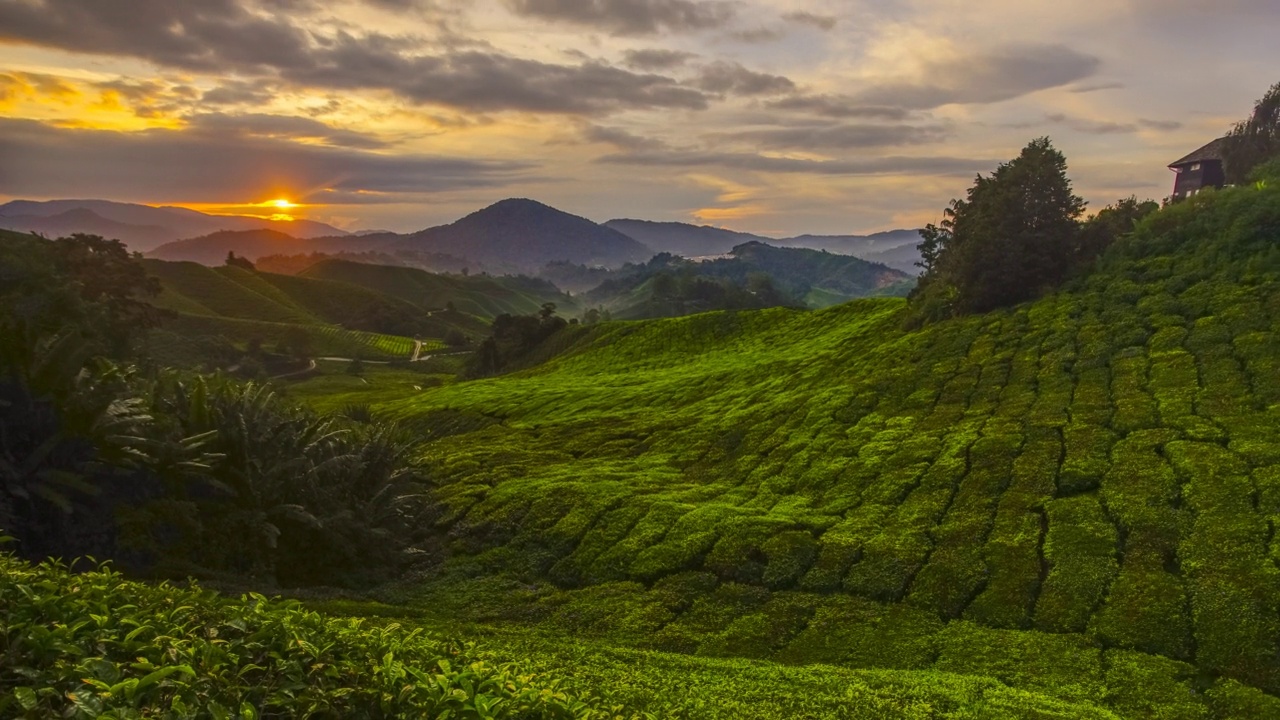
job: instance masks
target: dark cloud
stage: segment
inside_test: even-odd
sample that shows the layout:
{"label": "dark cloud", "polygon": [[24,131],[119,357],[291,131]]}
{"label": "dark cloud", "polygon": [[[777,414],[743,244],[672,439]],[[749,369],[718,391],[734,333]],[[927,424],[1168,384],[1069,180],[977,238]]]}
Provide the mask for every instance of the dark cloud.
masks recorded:
{"label": "dark cloud", "polygon": [[1069,92],[1078,94],[1095,92],[1099,91],[1115,89],[1121,89],[1125,87],[1123,83],[1113,81],[1111,82],[1104,82],[1081,85],[1069,88]]}
{"label": "dark cloud", "polygon": [[826,31],[833,30],[839,21],[835,16],[821,15],[809,12],[792,12],[782,15],[784,20],[794,23],[808,25]]}
{"label": "dark cloud", "polygon": [[232,80],[224,81],[214,88],[203,93],[199,102],[205,105],[264,105],[275,97],[280,90],[273,81],[262,79],[257,80]]}
{"label": "dark cloud", "polygon": [[250,80],[278,79],[322,90],[388,90],[415,102],[441,104],[464,110],[597,114],[622,109],[655,108],[705,109],[709,101],[705,94],[661,75],[629,72],[594,60],[571,66],[527,60],[489,51],[469,50],[433,55],[414,54],[431,44],[420,38],[370,34],[357,36],[344,31],[318,36],[278,17],[250,11],[233,0],[137,0],[126,4],[93,0],[5,0],[0,3],[0,41],[21,42],[74,51],[135,57],[183,70],[239,75]]}
{"label": "dark cloud", "polygon": [[649,151],[663,149],[667,147],[666,143],[658,139],[643,137],[620,128],[594,125],[589,125],[582,131],[582,136],[587,142],[609,144],[621,150],[634,151]]}
{"label": "dark cloud", "polygon": [[639,35],[654,34],[664,30],[670,32],[689,32],[723,27],[735,18],[734,3],[699,0],[506,0],[506,6],[519,15],[598,28],[616,35]]}
{"label": "dark cloud", "polygon": [[657,167],[688,167],[717,166],[731,169],[771,173],[801,173],[825,175],[933,175],[964,176],[988,170],[996,165],[998,161],[948,157],[893,157],[823,161],[765,156],[751,153],[713,152],[693,152],[681,150],[631,152],[608,155],[596,159],[601,163]]}
{"label": "dark cloud", "polygon": [[347,193],[422,193],[504,185],[526,179],[533,166],[515,162],[492,162],[409,154],[380,154],[353,149],[302,144],[286,139],[220,132],[216,126],[194,131],[156,129],[133,133],[55,128],[33,121],[0,118],[0,195],[60,197],[97,196],[109,188],[113,198],[143,198],[151,202],[188,201],[195,198],[210,202],[241,202],[285,189],[300,193],[328,188]]}
{"label": "dark cloud", "polygon": [[694,53],[662,49],[642,49],[638,50],[629,50],[624,53],[624,64],[631,68],[646,71],[653,71],[668,70],[680,67],[698,56]]}
{"label": "dark cloud", "polygon": [[278,139],[302,141],[329,146],[369,150],[390,147],[391,143],[371,135],[332,127],[324,123],[305,117],[250,113],[240,114],[204,113],[188,118],[188,132],[212,136],[219,140],[236,137],[247,139]]}
{"label": "dark cloud", "polygon": [[[1045,115],[1045,122],[1063,125],[1077,132],[1097,135],[1120,134],[1129,134],[1136,133],[1143,129],[1161,131],[1172,131],[1182,127],[1182,123],[1175,121],[1162,121],[1142,119],[1131,122],[1121,122],[1105,120],[1101,121],[1078,118],[1059,113]],[[1028,128],[1037,126],[1041,123],[1016,123],[1009,127]]]}
{"label": "dark cloud", "polygon": [[701,68],[694,83],[697,87],[708,92],[748,96],[755,95],[775,95],[795,91],[795,84],[786,77],[752,71],[739,64],[720,61],[705,66]]}
{"label": "dark cloud", "polygon": [[728,34],[728,38],[738,41],[751,44],[759,44],[773,42],[780,40],[786,35],[785,31],[775,28],[760,27],[755,29],[735,31]]}
{"label": "dark cloud", "polygon": [[909,112],[899,107],[867,105],[849,96],[837,95],[811,95],[797,94],[789,97],[768,101],[765,107],[777,110],[793,111],[834,118],[875,118],[891,120],[899,120],[907,117]]}
{"label": "dark cloud", "polygon": [[915,109],[927,109],[953,103],[968,104],[983,104],[1004,101],[1037,91],[1064,85],[1092,76],[1101,65],[1098,58],[1078,52],[1062,45],[1024,45],[1008,46],[989,51],[975,53],[963,58],[927,64],[922,70],[923,79],[919,81],[891,81],[867,89],[855,96],[862,102],[874,105],[884,105]]}
{"label": "dark cloud", "polygon": [[940,126],[874,125],[833,125],[801,127],[771,128],[719,134],[714,137],[732,141],[749,143],[765,149],[780,149],[819,150],[886,147],[932,143],[945,139],[950,133]]}

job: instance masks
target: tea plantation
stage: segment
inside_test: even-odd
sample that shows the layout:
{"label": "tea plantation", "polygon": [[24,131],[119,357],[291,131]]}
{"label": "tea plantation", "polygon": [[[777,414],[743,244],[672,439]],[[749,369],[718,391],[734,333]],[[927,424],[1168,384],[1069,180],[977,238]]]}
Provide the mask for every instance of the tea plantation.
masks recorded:
{"label": "tea plantation", "polygon": [[273,602],[254,594],[234,601],[200,589],[129,582],[107,568],[75,575],[55,563],[32,566],[0,553],[0,615],[5,621],[0,643],[0,716],[30,718],[253,718],[289,717],[610,720],[653,718],[750,718],[813,717],[930,719],[987,717],[1111,719],[1116,715],[1088,704],[1065,702],[1009,688],[993,680],[936,673],[853,671],[823,666],[799,668],[614,649],[531,634],[506,633],[477,644],[445,640],[443,635],[393,622],[324,616],[292,602]]}
{"label": "tea plantation", "polygon": [[904,331],[905,303],[895,299],[863,300],[816,312],[781,309],[602,325],[542,366],[496,379],[449,385],[375,407],[421,431],[438,501],[436,567],[396,588],[395,598],[477,621],[507,621],[636,647],[698,655],[977,675],[1066,702],[1097,705],[1126,718],[1280,717],[1280,452],[1280,188],[1259,185],[1206,194],[1154,214],[1104,256],[1095,270],[1056,294],[1016,308]]}

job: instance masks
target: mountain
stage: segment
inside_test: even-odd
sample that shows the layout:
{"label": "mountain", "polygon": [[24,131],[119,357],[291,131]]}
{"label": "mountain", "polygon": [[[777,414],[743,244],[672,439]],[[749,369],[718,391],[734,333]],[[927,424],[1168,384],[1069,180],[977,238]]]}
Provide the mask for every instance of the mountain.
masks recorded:
{"label": "mountain", "polygon": [[737,246],[747,242],[756,241],[778,244],[774,239],[708,226],[699,226],[676,222],[660,222],[632,219],[614,219],[603,224],[636,240],[658,253],[666,252],[688,258],[716,255],[727,253]]}
{"label": "mountain", "polygon": [[291,255],[318,252],[361,252],[379,247],[385,241],[376,237],[352,237],[348,236],[302,239],[271,229],[221,231],[203,236],[166,243],[146,253],[147,257],[175,261],[190,261],[212,266],[222,265],[229,252],[253,260],[269,255]]}
{"label": "mountain", "polygon": [[34,231],[49,235],[63,235],[75,232],[83,232],[121,240],[134,251],[145,252],[167,242],[227,230],[238,231],[258,229],[270,229],[300,238],[348,235],[345,231],[324,223],[308,220],[273,220],[248,216],[212,215],[183,208],[165,206],[159,207],[99,200],[65,200],[39,201],[15,200],[0,206],[0,228],[22,231]]}
{"label": "mountain", "polygon": [[643,262],[653,255],[652,251],[641,243],[615,230],[529,199],[507,199],[471,214],[451,224],[417,232],[395,243],[394,247],[465,257],[478,263],[490,272],[516,272],[533,273],[549,263],[563,261],[592,266],[600,265],[616,267],[628,262]]}
{"label": "mountain", "polygon": [[778,247],[790,247],[823,250],[885,264],[900,271],[915,275],[920,271],[914,264],[920,258],[916,247],[921,240],[917,230],[893,230],[864,236],[856,235],[840,235],[834,236],[806,235],[784,238],[772,238],[707,226],[699,226],[676,222],[657,222],[629,219],[608,220],[605,225],[629,236],[657,252],[668,252],[685,257],[697,257],[723,254],[744,243],[755,241]]}

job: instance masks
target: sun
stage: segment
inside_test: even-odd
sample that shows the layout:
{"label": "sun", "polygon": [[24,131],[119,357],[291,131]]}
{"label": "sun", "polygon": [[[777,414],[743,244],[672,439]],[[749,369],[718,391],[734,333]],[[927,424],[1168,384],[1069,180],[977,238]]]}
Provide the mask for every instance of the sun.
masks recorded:
{"label": "sun", "polygon": [[296,207],[296,204],[285,198],[280,198],[269,201],[269,204],[279,209],[290,209]]}

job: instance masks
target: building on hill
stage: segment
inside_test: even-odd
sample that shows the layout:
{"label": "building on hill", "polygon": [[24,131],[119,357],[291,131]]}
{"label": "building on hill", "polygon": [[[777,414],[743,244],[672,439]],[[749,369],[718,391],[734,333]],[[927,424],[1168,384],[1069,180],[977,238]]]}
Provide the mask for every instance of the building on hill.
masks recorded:
{"label": "building on hill", "polygon": [[1205,187],[1221,188],[1225,183],[1225,175],[1223,167],[1223,149],[1226,142],[1226,137],[1215,140],[1170,164],[1169,168],[1176,173],[1175,184],[1171,199],[1180,200],[1192,196]]}

